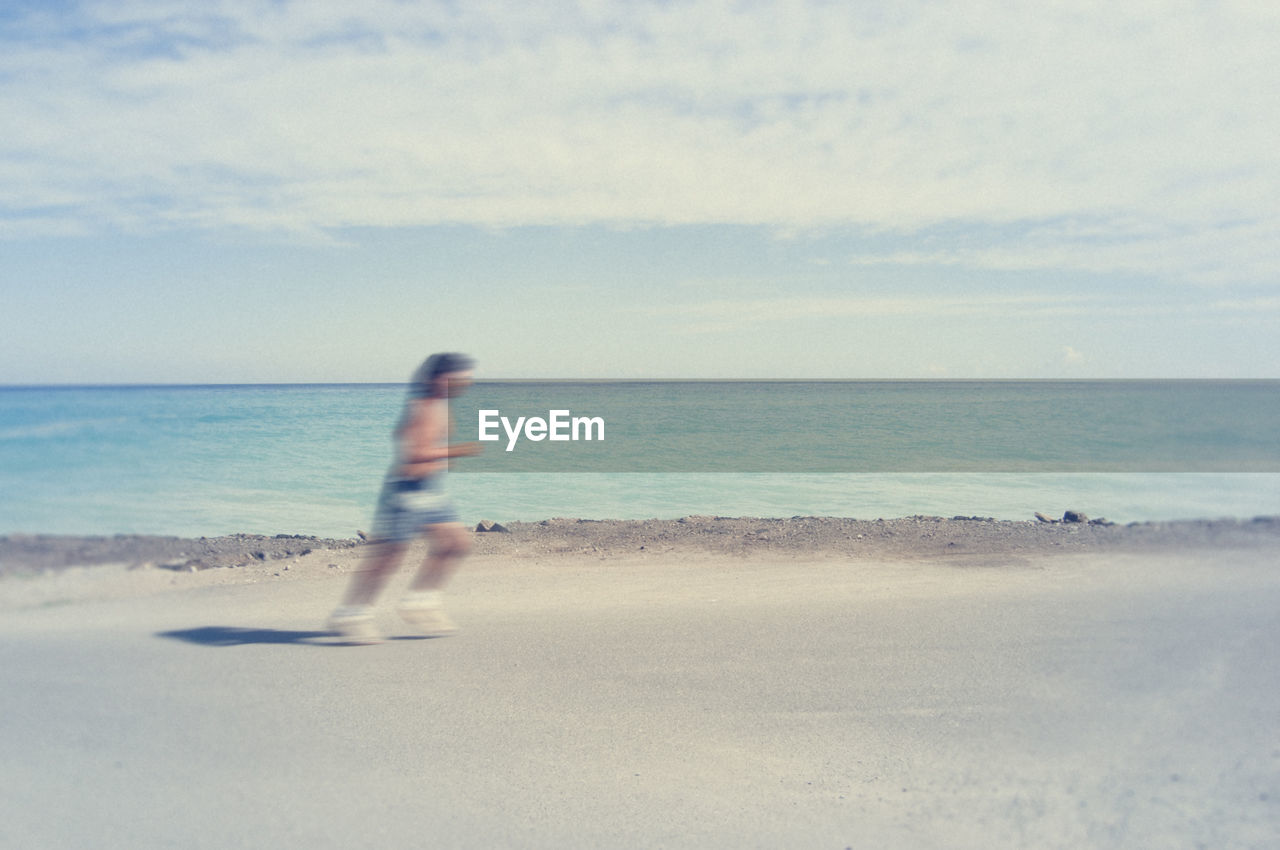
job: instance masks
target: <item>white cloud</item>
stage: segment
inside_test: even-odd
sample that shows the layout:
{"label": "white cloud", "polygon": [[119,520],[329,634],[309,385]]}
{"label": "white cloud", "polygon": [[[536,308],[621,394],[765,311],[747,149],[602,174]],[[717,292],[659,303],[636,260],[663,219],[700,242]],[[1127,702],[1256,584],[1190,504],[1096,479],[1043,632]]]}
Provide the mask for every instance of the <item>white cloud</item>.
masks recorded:
{"label": "white cloud", "polygon": [[1209,309],[1218,312],[1258,313],[1271,313],[1280,311],[1280,297],[1260,297],[1245,299],[1226,299],[1213,302],[1209,305]]}
{"label": "white cloud", "polygon": [[969,317],[1022,319],[1080,317],[1095,309],[1100,299],[1084,296],[1022,295],[969,295],[961,297],[944,297],[935,295],[908,297],[835,296],[794,296],[770,298],[726,298],[648,308],[645,313],[675,317],[679,330],[688,333],[716,333],[739,330],[760,325],[791,322],[798,320],[816,320],[908,316],[918,319],[934,318],[961,319]]}
{"label": "white cloud", "polygon": [[[1205,302],[1200,299],[1155,300],[1123,293],[1018,293],[967,292],[962,295],[929,294],[889,296],[849,294],[764,297],[727,296],[686,302],[674,302],[638,309],[644,315],[670,318],[673,330],[695,334],[728,332],[813,321],[905,317],[923,321],[938,320],[947,323],[981,320],[985,326],[1002,323],[1013,328],[1034,320],[1048,320],[1062,327],[1087,328],[1098,319],[1180,323],[1203,317],[1207,311],[1222,317],[1243,317],[1280,310],[1280,297],[1259,297]],[[1086,362],[1085,355],[1073,346],[1061,347],[1062,362],[1073,366]],[[689,281],[686,289],[727,289],[729,284],[712,281]]]}
{"label": "white cloud", "polygon": [[1091,224],[1070,221],[1048,224],[1027,223],[1011,230],[972,228],[953,240],[933,239],[912,250],[861,254],[849,258],[853,265],[947,266],[1008,271],[1063,269],[1146,277],[1159,281],[1183,281],[1209,285],[1234,283],[1275,284],[1280,266],[1280,243],[1276,238],[1278,221],[1260,220],[1207,224],[1200,228],[1162,218],[1154,211],[1147,220],[1137,220],[1135,210],[1122,218],[1096,220]]}
{"label": "white cloud", "polygon": [[[352,225],[731,222],[789,227],[845,226],[910,233],[942,223],[983,226],[1051,222],[1036,234],[917,254],[926,260],[997,268],[1062,267],[1140,273],[1181,280],[1275,281],[1280,168],[1271,152],[1280,129],[1274,45],[1280,40],[1280,9],[1269,3],[1062,3],[868,4],[805,2],[562,3],[254,2],[103,2],[86,3],[76,21],[44,13],[12,28],[20,35],[0,45],[0,204],[11,232],[106,224],[141,229],[196,225],[312,232]],[[1063,222],[1086,221],[1093,232],[1071,232]]]}

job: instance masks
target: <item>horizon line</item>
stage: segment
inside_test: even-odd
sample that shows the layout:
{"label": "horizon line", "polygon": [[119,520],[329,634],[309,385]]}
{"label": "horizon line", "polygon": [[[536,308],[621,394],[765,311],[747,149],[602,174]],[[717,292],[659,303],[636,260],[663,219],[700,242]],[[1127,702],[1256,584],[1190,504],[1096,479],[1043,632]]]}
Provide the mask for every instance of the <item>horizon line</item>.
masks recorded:
{"label": "horizon line", "polygon": [[[608,384],[701,383],[941,383],[1142,383],[1146,382],[1253,383],[1280,382],[1280,377],[1013,377],[996,378],[966,377],[855,378],[512,378],[498,377],[473,380],[474,385],[518,383],[525,384]],[[411,381],[260,381],[238,382],[134,382],[0,383],[0,390],[66,389],[191,388],[274,387],[407,386]]]}

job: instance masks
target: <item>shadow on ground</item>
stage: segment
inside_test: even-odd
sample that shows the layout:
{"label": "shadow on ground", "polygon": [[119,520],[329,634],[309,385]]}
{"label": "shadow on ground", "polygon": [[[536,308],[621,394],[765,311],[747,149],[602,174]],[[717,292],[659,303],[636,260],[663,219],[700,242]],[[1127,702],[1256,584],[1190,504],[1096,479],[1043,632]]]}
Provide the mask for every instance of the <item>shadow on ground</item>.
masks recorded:
{"label": "shadow on ground", "polygon": [[252,644],[302,644],[320,646],[341,645],[333,643],[337,634],[326,631],[300,631],[222,626],[207,626],[198,628],[158,632],[157,636],[205,646],[236,646]]}
{"label": "shadow on ground", "polygon": [[[289,644],[333,647],[364,645],[342,640],[336,632],[326,631],[297,631],[262,628],[251,628],[227,626],[207,626],[197,628],[159,632],[155,636],[204,646],[221,647],[261,644]],[[395,636],[388,640],[428,640],[429,635]]]}

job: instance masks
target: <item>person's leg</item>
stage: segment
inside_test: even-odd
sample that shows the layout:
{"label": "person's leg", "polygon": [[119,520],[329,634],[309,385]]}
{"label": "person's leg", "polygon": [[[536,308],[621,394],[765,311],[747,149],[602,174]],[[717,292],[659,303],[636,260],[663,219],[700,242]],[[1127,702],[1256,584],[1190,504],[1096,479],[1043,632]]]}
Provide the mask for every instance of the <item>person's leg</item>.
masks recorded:
{"label": "person's leg", "polygon": [[401,542],[377,542],[370,545],[368,552],[364,557],[358,571],[353,574],[342,605],[351,606],[371,606],[388,578],[395,570],[408,544]]}
{"label": "person's leg", "polygon": [[402,618],[424,634],[441,636],[455,633],[456,627],[443,610],[440,591],[470,547],[470,535],[459,522],[446,522],[428,526],[429,554],[411,583],[409,591],[402,600],[398,609]]}
{"label": "person's leg", "polygon": [[401,542],[385,542],[372,543],[358,570],[353,574],[342,603],[331,615],[328,621],[328,627],[339,634],[349,643],[366,644],[379,642],[381,638],[374,625],[372,604],[388,578],[396,568],[408,544]]}
{"label": "person's leg", "polygon": [[469,550],[471,543],[471,533],[459,522],[436,523],[427,527],[427,534],[430,544],[428,556],[414,578],[410,586],[411,591],[437,591],[442,588]]}

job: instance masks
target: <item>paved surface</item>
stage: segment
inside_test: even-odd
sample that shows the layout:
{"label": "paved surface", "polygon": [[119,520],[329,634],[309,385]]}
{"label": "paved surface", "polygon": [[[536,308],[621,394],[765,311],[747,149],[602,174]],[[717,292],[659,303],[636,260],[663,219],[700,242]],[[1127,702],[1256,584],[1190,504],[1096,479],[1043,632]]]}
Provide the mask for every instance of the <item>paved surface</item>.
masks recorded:
{"label": "paved surface", "polygon": [[450,606],[465,631],[449,639],[394,639],[376,647],[337,647],[317,626],[343,586],[337,575],[5,612],[0,619],[0,848],[830,847],[1276,847],[1280,842],[1280,573],[1273,551],[883,562],[745,563],[722,557],[690,563],[558,561],[479,565],[456,580]]}

